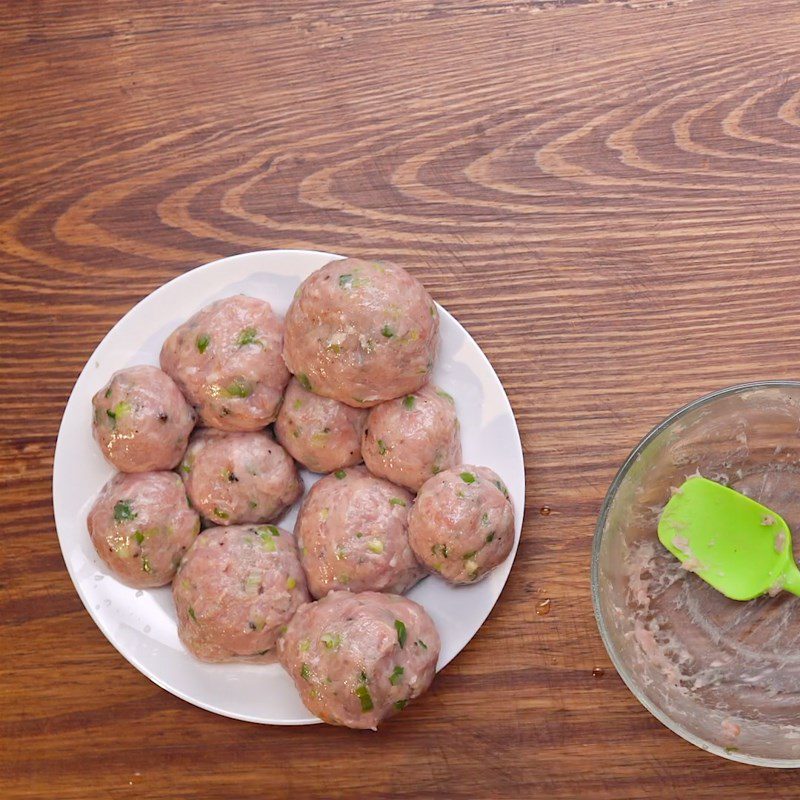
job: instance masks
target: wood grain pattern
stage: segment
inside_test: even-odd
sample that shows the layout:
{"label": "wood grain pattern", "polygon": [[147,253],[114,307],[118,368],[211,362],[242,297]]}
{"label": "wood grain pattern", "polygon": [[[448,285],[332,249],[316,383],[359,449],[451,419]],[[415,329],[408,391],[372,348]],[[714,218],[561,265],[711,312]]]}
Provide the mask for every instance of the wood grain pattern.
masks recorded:
{"label": "wood grain pattern", "polygon": [[[792,773],[754,769],[713,758],[672,735],[638,706],[609,665],[592,617],[588,572],[593,526],[605,489],[629,448],[670,410],[714,388],[750,379],[797,376],[800,141],[799,5],[788,0],[600,3],[480,0],[205,2],[7,0],[0,7],[0,504],[3,563],[0,583],[0,797],[16,798],[517,798],[789,797],[797,793]],[[219,718],[182,702],[151,684],[110,647],[83,609],[63,566],[53,526],[49,484],[60,413],[82,365],[110,326],[151,289],[199,263],[248,249],[303,246],[360,256],[379,254],[405,263],[476,337],[507,387],[523,436],[528,472],[525,535],[508,586],[483,630],[420,701],[374,736],[330,728],[274,729]],[[535,606],[550,597],[551,613],[538,617]]]}

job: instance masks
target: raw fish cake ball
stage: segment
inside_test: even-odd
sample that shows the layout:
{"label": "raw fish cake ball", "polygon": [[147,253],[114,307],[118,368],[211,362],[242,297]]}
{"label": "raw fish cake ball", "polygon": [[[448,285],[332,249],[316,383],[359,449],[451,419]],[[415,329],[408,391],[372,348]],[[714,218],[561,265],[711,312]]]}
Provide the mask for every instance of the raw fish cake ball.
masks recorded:
{"label": "raw fish cake ball", "polygon": [[271,525],[259,526],[236,526],[208,529],[199,536],[182,561],[173,584],[173,596],[177,612],[179,636],[189,651],[199,659],[214,662],[235,660],[244,657],[267,661],[273,660],[276,642],[299,606],[309,600],[304,576],[298,560],[295,540],[291,533]]}
{"label": "raw fish cake ball", "polygon": [[278,646],[280,661],[292,677],[306,707],[325,722],[355,728],[376,729],[380,722],[401,710],[428,689],[433,679],[440,649],[440,640],[434,624],[424,609],[416,603],[398,595],[367,592],[359,594],[337,591],[316,602],[301,607],[292,620]]}
{"label": "raw fish cake ball", "polygon": [[384,401],[416,391],[429,379],[437,350],[439,319],[435,304],[420,282],[394,263],[344,259],[331,262],[307,278],[300,286],[287,314],[284,347],[284,359],[289,369],[308,390],[356,407],[370,407]]}
{"label": "raw fish cake ball", "polygon": [[415,392],[381,404],[370,410],[362,444],[362,452],[366,466],[372,473],[416,492],[428,478],[459,463],[461,459],[460,428],[453,397],[430,383]]}
{"label": "raw fish cake ball", "polygon": [[196,407],[203,422],[207,426],[230,431],[251,431],[263,428],[276,418],[289,376],[282,359],[283,323],[266,301],[240,294],[213,302],[176,329],[166,340],[161,351],[161,367],[175,380],[191,403]]}
{"label": "raw fish cake ball", "polygon": [[404,489],[370,475],[364,467],[355,467],[328,475],[316,483],[306,497],[300,510],[295,528],[303,566],[307,574],[310,592],[315,597],[323,596],[333,589],[346,589],[356,592],[371,590],[402,593],[419,581],[425,572],[417,562],[409,545],[407,533],[408,513],[413,497]]}
{"label": "raw fish cake ball", "polygon": [[461,465],[430,478],[423,486],[417,496],[409,517],[409,541],[416,556],[428,569],[454,584],[472,583],[483,578],[506,559],[512,548],[514,540],[514,511],[506,486],[497,474],[483,466]]}
{"label": "raw fish cake ball", "polygon": [[189,498],[204,518],[219,526],[255,522],[267,522],[279,518],[302,494],[302,483],[294,462],[284,449],[265,432],[242,432],[228,433],[211,429],[199,429],[193,436],[180,467],[180,473],[183,478]]}
{"label": "raw fish cake ball", "polygon": [[87,518],[87,526],[93,544],[98,554],[115,575],[126,584],[138,588],[156,587],[170,583],[183,555],[193,542],[200,529],[200,517],[189,505],[181,479],[173,472],[149,472],[130,474],[118,473],[106,484],[94,504]]}
{"label": "raw fish cake ball", "polygon": [[93,434],[107,460],[122,472],[142,472],[172,469],[178,464],[187,446],[189,436],[195,424],[195,413],[171,378],[155,366],[139,365],[120,370],[93,396]]}
{"label": "raw fish cake ball", "polygon": [[275,426],[275,437],[297,461],[313,472],[324,473],[356,465],[361,462],[361,439],[368,411],[348,406],[335,400],[317,395],[303,388],[294,377],[289,384]]}

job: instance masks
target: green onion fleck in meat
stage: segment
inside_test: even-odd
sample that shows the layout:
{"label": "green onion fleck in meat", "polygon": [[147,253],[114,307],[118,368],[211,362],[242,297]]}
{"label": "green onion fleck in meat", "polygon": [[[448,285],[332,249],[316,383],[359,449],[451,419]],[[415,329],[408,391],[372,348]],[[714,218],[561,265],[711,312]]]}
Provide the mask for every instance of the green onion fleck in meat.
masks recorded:
{"label": "green onion fleck in meat", "polygon": [[371,711],[374,707],[372,699],[368,689],[363,683],[357,687],[355,694],[359,697],[362,712],[366,712]]}
{"label": "green onion fleck in meat", "polygon": [[324,644],[327,649],[334,649],[338,648],[341,642],[341,638],[339,634],[324,633],[320,638],[321,642]]}
{"label": "green onion fleck in meat", "polygon": [[401,680],[404,673],[404,667],[397,665],[399,666],[395,666],[393,673],[389,677],[390,684],[394,686],[398,684]]}
{"label": "green onion fleck in meat", "polygon": [[256,344],[261,345],[261,342],[257,338],[258,334],[256,328],[252,327],[247,327],[241,331],[235,343],[240,347],[252,344]]}
{"label": "green onion fleck in meat", "polygon": [[130,500],[120,500],[115,504],[113,513],[115,521],[128,521],[133,520],[138,516],[132,509]]}
{"label": "green onion fleck in meat", "polygon": [[253,390],[249,383],[240,378],[233,381],[224,391],[226,395],[231,397],[246,398],[250,396]]}
{"label": "green onion fleck in meat", "polygon": [[398,641],[402,650],[404,646],[406,641],[407,635],[406,627],[404,623],[400,620],[396,618],[394,625],[397,632]]}

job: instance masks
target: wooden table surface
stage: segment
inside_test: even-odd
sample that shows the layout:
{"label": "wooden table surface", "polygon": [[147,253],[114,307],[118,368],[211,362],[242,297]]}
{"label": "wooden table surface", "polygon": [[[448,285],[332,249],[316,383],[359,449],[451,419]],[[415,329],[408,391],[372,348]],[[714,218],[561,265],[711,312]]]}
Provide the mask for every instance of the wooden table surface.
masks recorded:
{"label": "wooden table surface", "polygon": [[[771,798],[795,795],[796,775],[725,762],[687,744],[652,719],[617,678],[597,634],[590,601],[589,564],[594,523],[607,486],[624,456],[655,423],[684,402],[724,385],[760,378],[797,377],[800,249],[800,3],[780,1],[608,2],[518,0],[276,0],[265,2],[7,0],[0,7],[0,531],[0,798],[429,798]],[[81,605],[60,556],[51,509],[51,463],[60,417],[73,383],[96,344],[123,313],[163,282],[203,262],[243,251],[278,247],[311,248],[394,259],[408,266],[477,339],[508,389],[522,435],[527,467],[527,504],[522,544],[506,590],[480,634],[438,678],[429,694],[375,734],[331,728],[271,728],[220,718],[175,698],[143,677],[109,645]],[[552,611],[539,617],[535,606],[548,597]]]}

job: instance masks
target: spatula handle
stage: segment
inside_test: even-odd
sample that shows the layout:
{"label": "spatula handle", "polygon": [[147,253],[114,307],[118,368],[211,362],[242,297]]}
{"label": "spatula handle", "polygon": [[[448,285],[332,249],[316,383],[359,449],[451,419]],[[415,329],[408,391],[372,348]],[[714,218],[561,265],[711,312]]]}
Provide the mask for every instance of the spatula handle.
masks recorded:
{"label": "spatula handle", "polygon": [[794,561],[790,561],[787,565],[783,575],[784,581],[783,588],[793,594],[800,596],[800,571]]}

